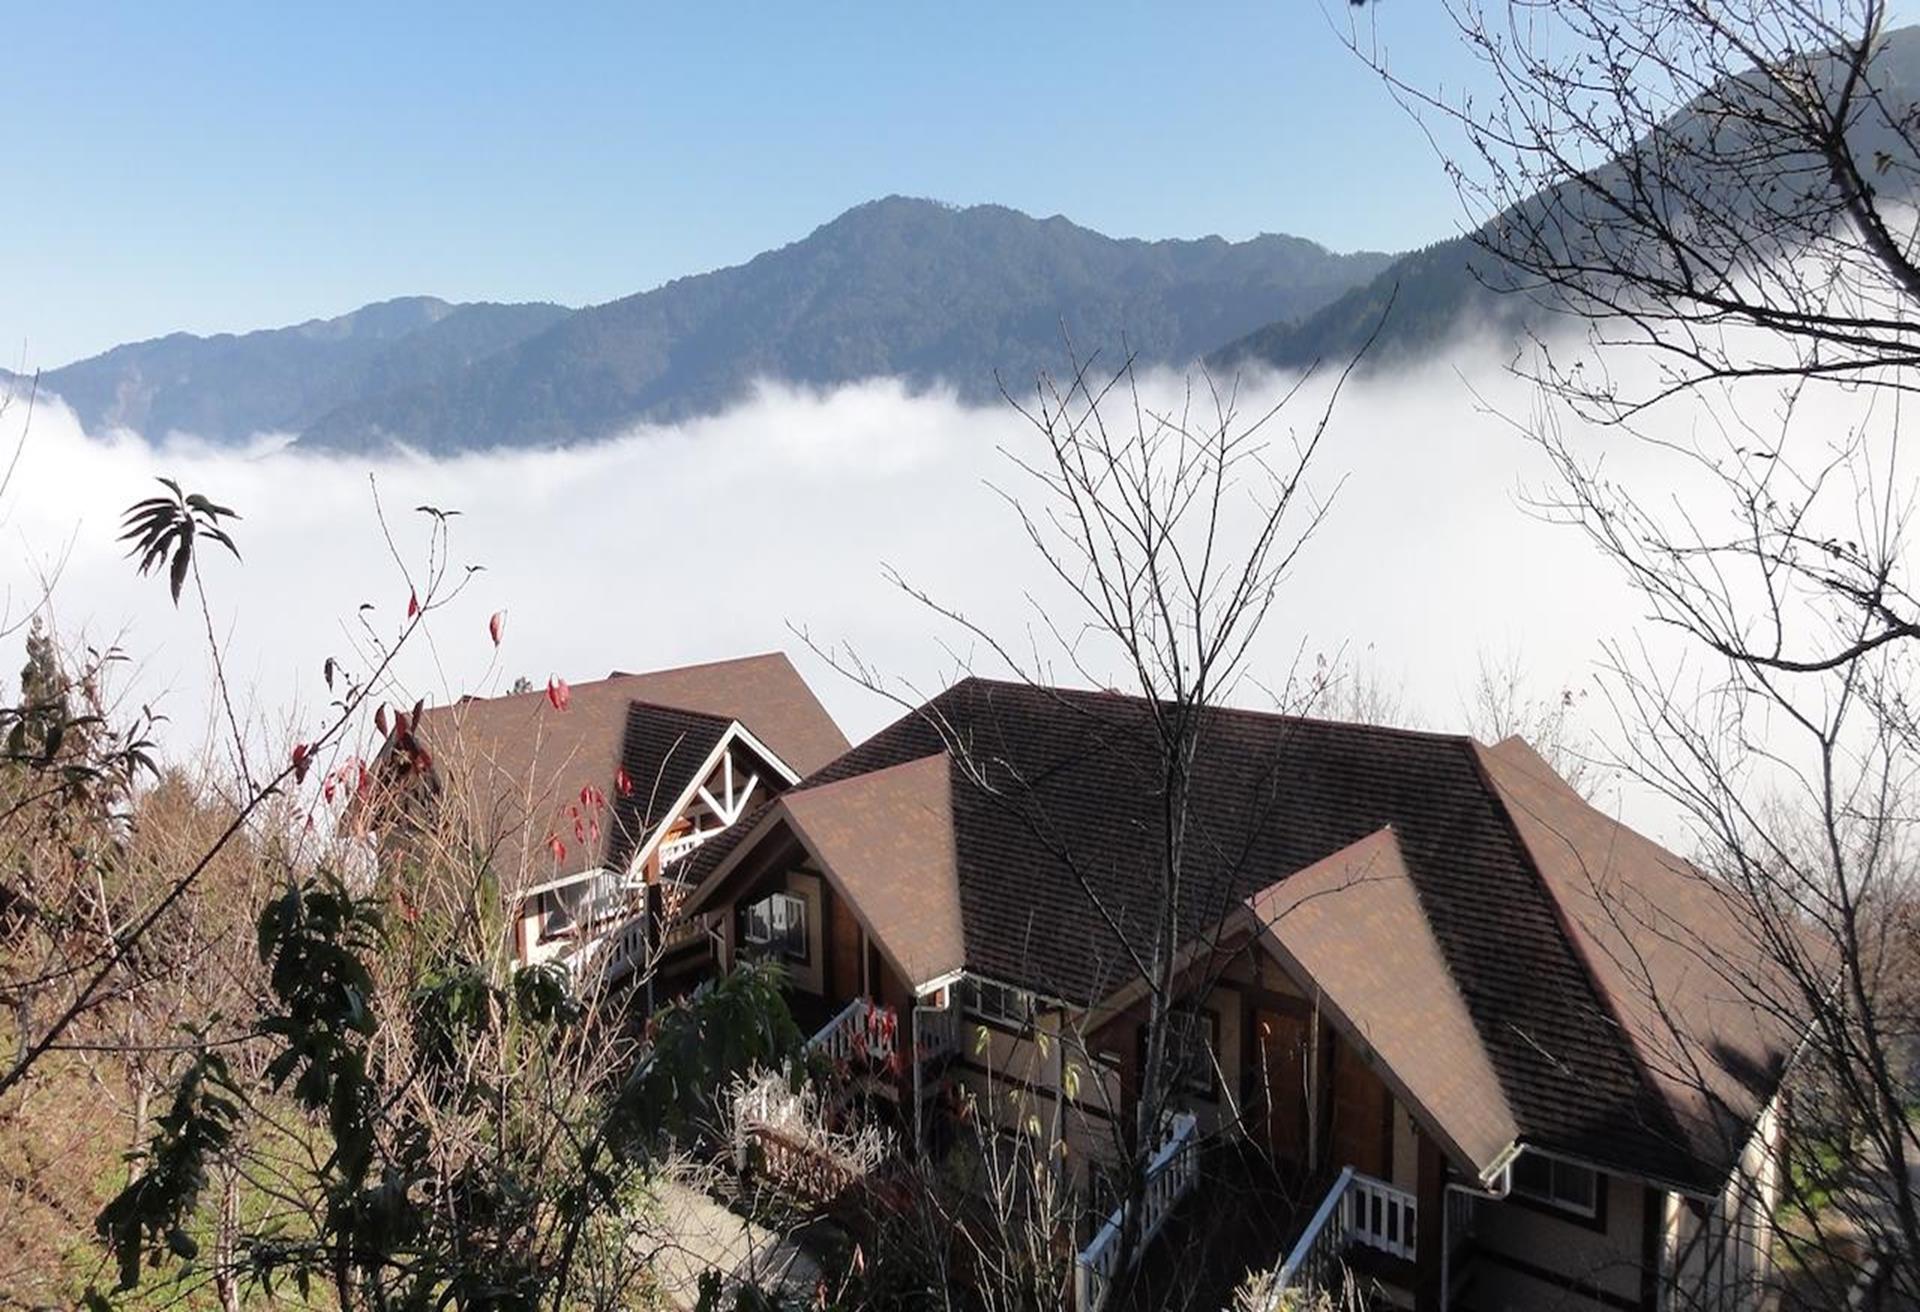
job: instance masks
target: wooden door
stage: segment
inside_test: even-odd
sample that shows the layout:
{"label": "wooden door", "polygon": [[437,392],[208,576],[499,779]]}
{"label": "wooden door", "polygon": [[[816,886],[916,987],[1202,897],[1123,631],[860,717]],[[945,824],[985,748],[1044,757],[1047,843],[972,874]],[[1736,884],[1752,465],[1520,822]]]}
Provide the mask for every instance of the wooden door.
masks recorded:
{"label": "wooden door", "polygon": [[1254,1070],[1263,1083],[1257,1092],[1258,1104],[1265,1108],[1265,1135],[1268,1149],[1277,1160],[1297,1166],[1307,1158],[1309,1023],[1305,1016],[1259,1009],[1255,1013],[1254,1038],[1259,1054]]}

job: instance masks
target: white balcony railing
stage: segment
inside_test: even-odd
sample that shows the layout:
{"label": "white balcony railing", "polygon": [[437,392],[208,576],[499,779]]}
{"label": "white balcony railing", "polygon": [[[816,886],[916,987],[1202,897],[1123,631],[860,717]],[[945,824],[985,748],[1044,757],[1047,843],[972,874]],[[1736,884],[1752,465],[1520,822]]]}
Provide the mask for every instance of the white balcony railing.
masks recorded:
{"label": "white balcony railing", "polygon": [[[1189,1112],[1174,1116],[1166,1136],[1147,1168],[1140,1229],[1135,1250],[1136,1259],[1158,1233],[1175,1206],[1196,1182],[1199,1164],[1197,1119]],[[1098,1312],[1108,1296],[1118,1272],[1119,1251],[1127,1204],[1115,1209],[1075,1261],[1075,1312]]]}
{"label": "white balcony railing", "polygon": [[961,1043],[959,1009],[951,1004],[945,1007],[918,1006],[914,1012],[916,1059],[922,1062],[929,1062],[959,1051]]}
{"label": "white balcony railing", "polygon": [[1417,1199],[1410,1193],[1348,1167],[1340,1173],[1267,1289],[1261,1312],[1275,1312],[1286,1305],[1289,1293],[1334,1291],[1343,1278],[1342,1262],[1349,1245],[1360,1244],[1408,1261],[1417,1254]]}
{"label": "white balcony railing", "polygon": [[658,850],[660,864],[663,869],[686,856],[720,831],[716,830],[708,833],[693,833],[667,840],[661,843]]}
{"label": "white balcony railing", "polygon": [[608,921],[583,929],[576,945],[559,958],[577,988],[612,981],[632,970],[644,959],[646,948],[646,926],[644,914],[636,914],[626,918]]}
{"label": "white balcony railing", "polygon": [[858,1057],[880,1064],[890,1061],[898,1049],[898,1015],[893,1009],[879,1005],[864,997],[856,997],[805,1044],[808,1051],[819,1051],[836,1062],[847,1063]]}
{"label": "white balcony railing", "polygon": [[1353,1216],[1349,1232],[1350,1240],[1405,1260],[1413,1260],[1416,1254],[1417,1201],[1414,1195],[1366,1175],[1356,1173],[1348,1193]]}

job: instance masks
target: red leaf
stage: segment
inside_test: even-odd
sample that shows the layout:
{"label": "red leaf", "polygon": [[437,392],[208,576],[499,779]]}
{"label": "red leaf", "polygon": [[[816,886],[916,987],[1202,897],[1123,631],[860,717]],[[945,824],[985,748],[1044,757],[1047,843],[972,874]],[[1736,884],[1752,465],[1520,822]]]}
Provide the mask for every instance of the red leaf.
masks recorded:
{"label": "red leaf", "polygon": [[575,819],[573,826],[573,831],[577,842],[584,844],[586,840],[586,833],[584,824],[581,820]]}
{"label": "red leaf", "polygon": [[569,707],[571,694],[568,684],[563,680],[556,677],[551,677],[547,686],[547,698],[556,710],[564,712]]}
{"label": "red leaf", "polygon": [[496,612],[489,618],[488,629],[492,643],[497,647],[500,645],[504,626],[504,612]]}
{"label": "red leaf", "polygon": [[615,782],[618,793],[623,796],[630,796],[633,790],[632,781],[623,766],[616,770]]}
{"label": "red leaf", "polygon": [[566,846],[562,839],[556,835],[549,835],[548,846],[556,862],[564,860],[567,852]]}
{"label": "red leaf", "polygon": [[410,592],[409,602],[407,612],[407,618],[410,620],[416,617],[420,612],[420,607],[416,592]]}
{"label": "red leaf", "polygon": [[298,743],[293,748],[291,754],[291,765],[297,782],[303,782],[311,763],[311,745],[306,743]]}
{"label": "red leaf", "polygon": [[592,790],[591,785],[583,785],[579,792],[579,804],[584,807],[590,807],[592,804]]}

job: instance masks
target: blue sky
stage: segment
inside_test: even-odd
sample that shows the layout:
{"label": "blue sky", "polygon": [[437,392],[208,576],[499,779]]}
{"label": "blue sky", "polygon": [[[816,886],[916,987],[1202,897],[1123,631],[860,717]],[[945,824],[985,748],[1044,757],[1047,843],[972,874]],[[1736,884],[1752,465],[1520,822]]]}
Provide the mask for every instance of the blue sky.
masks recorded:
{"label": "blue sky", "polygon": [[[1460,209],[1422,136],[1334,35],[1350,11],[1337,2],[1108,4],[804,4],[547,7],[0,4],[9,53],[0,93],[8,142],[0,169],[10,199],[0,210],[0,364],[50,367],[117,343],[172,331],[219,332],[285,323],[400,294],[593,303],[730,263],[799,237],[854,203],[895,192],[1060,214],[1116,235],[1153,237],[1291,231],[1341,249],[1415,246],[1458,230]],[[1460,85],[1473,66],[1432,0],[1383,0],[1369,19],[1397,68],[1429,84]]]}

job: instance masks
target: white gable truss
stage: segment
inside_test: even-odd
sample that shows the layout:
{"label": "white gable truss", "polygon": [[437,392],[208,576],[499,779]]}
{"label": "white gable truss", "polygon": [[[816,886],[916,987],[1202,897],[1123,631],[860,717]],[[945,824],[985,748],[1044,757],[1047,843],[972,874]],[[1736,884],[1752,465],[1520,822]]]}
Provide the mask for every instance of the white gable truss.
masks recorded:
{"label": "white gable truss", "polygon": [[[663,865],[679,858],[730,827],[771,794],[762,779],[769,773],[784,787],[798,782],[800,776],[736,720],[731,724],[693,776],[693,781],[666,811],[661,822],[652,827],[627,864],[627,879],[638,881],[648,861],[658,851]],[[684,819],[692,827],[667,838]]]}

